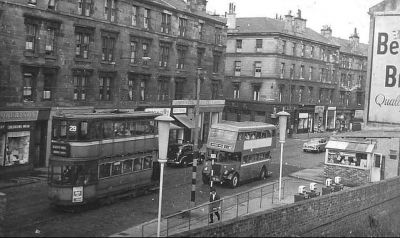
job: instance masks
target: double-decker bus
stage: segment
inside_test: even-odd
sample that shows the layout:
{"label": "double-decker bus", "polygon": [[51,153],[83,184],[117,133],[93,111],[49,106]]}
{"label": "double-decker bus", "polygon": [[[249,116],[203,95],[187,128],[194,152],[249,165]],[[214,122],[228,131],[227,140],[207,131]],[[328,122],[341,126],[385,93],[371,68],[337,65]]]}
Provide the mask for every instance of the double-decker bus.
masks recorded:
{"label": "double-decker bus", "polygon": [[157,160],[158,152],[158,133],[155,119],[159,114],[144,112],[108,112],[106,113],[89,113],[58,116],[53,116],[53,122],[50,161],[49,159],[48,195],[51,204],[60,207],[72,207],[98,201],[110,203],[117,197],[124,195],[135,196],[158,186],[159,168]]}
{"label": "double-decker bus", "polygon": [[[222,121],[223,122],[212,125],[210,129],[207,145],[207,160],[202,172],[202,179],[204,184],[209,184],[211,178],[214,182],[227,183],[233,188],[237,187],[240,181],[248,180],[257,177],[264,179],[268,174],[271,156],[271,150],[276,147],[276,126],[260,122],[252,122],[248,121],[244,122]],[[210,160],[211,154],[215,154],[216,158],[212,166]],[[211,177],[211,167],[213,170],[213,176]]]}

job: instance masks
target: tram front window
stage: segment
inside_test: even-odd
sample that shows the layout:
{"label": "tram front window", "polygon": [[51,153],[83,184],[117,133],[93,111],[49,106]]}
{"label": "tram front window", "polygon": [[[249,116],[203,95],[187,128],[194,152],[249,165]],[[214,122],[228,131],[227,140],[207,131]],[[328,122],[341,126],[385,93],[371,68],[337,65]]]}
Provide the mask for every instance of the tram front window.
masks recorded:
{"label": "tram front window", "polygon": [[76,186],[87,185],[93,183],[97,181],[97,171],[96,166],[80,165],[53,165],[52,167],[50,179],[51,183],[63,185],[69,185]]}

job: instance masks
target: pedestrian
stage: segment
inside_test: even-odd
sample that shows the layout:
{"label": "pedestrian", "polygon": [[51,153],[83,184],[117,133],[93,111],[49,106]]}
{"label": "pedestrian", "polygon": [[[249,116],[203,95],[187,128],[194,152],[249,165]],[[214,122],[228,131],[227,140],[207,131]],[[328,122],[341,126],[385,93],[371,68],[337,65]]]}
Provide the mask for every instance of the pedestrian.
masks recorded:
{"label": "pedestrian", "polygon": [[219,213],[221,200],[220,202],[220,196],[216,193],[216,189],[213,187],[212,186],[210,193],[210,198],[209,213],[210,219],[209,223],[213,223],[213,219],[214,213],[217,217],[219,222],[220,218],[220,214]]}

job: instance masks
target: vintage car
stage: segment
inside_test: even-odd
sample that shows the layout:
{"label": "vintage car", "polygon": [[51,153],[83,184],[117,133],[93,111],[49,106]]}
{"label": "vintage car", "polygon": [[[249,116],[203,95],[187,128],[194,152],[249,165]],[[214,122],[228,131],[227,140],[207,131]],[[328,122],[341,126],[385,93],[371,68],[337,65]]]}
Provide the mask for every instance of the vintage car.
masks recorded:
{"label": "vintage car", "polygon": [[326,138],[314,138],[303,144],[303,151],[306,152],[321,152],[325,151],[325,149],[327,142]]}
{"label": "vintage car", "polygon": [[[186,144],[175,144],[169,145],[168,149],[167,158],[167,166],[180,166],[185,167],[190,165],[193,164],[194,153],[193,148],[193,144],[188,143]],[[198,164],[202,164],[204,160],[204,155],[200,154],[198,161]]]}

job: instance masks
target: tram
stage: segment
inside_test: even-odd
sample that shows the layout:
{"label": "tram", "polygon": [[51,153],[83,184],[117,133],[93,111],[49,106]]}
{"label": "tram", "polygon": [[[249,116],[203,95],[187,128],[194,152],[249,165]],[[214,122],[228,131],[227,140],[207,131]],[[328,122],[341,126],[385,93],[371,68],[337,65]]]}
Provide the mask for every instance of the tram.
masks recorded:
{"label": "tram", "polygon": [[153,120],[161,114],[146,112],[103,112],[66,115],[53,117],[51,152],[49,163],[48,192],[48,197],[52,206],[61,207],[76,207],[98,201],[112,203],[116,197],[127,195],[132,196],[137,196],[157,187],[159,178],[159,166],[157,161],[158,153],[158,138],[157,121]]}

